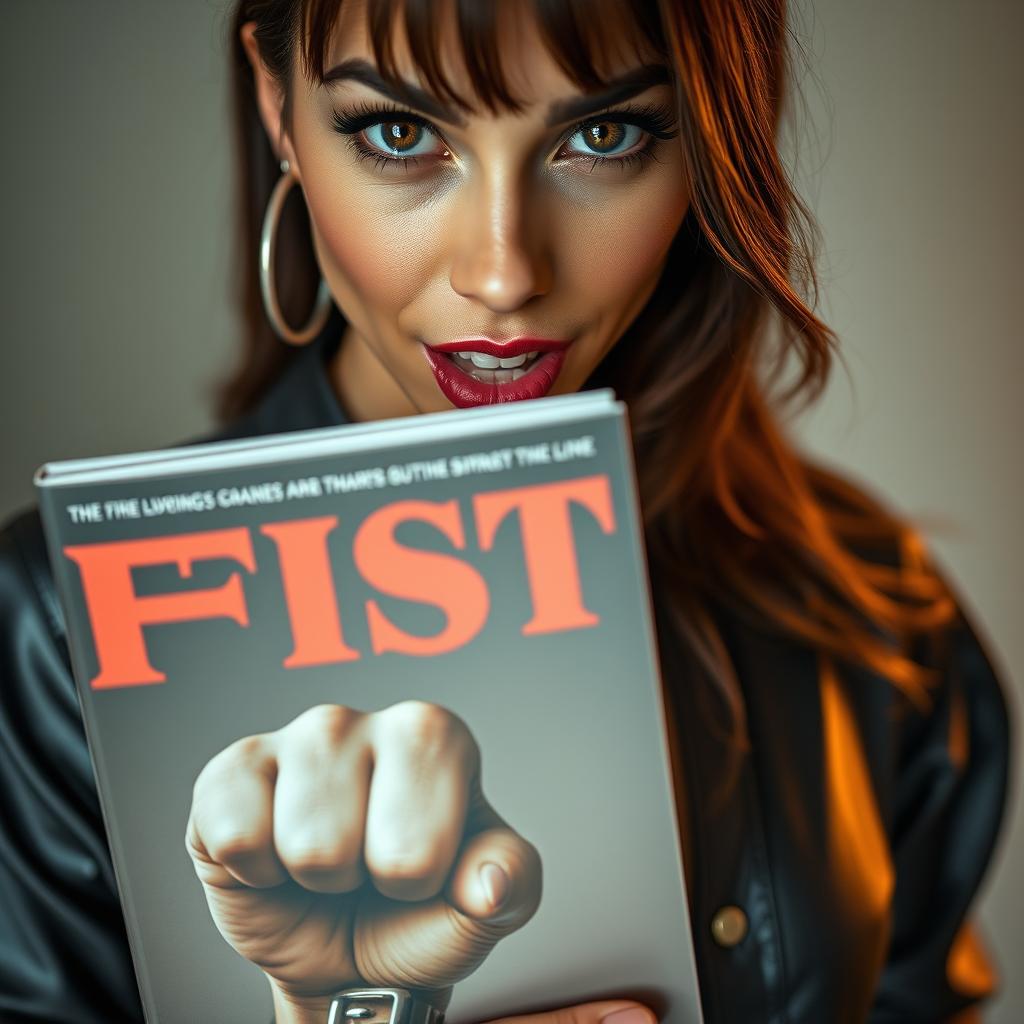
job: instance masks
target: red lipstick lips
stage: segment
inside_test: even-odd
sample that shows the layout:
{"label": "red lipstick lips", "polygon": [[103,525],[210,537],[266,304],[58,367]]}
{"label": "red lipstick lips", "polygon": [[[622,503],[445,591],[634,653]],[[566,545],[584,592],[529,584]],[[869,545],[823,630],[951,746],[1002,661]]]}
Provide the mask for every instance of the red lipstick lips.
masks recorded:
{"label": "red lipstick lips", "polygon": [[[452,404],[460,408],[543,397],[552,387],[564,361],[567,349],[572,341],[523,337],[500,343],[487,339],[465,339],[433,345],[423,344],[424,353],[440,389]],[[473,352],[500,359],[507,359],[533,352],[539,353],[518,378],[492,382],[480,379],[471,372],[472,364],[454,354],[461,352]],[[500,372],[500,367],[480,368],[486,373]]]}

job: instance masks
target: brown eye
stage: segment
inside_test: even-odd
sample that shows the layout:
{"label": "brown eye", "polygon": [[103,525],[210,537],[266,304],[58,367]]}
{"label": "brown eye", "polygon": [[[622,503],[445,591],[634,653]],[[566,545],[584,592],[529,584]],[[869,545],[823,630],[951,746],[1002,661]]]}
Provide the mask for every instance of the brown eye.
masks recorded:
{"label": "brown eye", "polygon": [[415,167],[434,168],[450,159],[452,154],[439,131],[426,119],[413,112],[399,109],[364,106],[348,112],[334,110],[332,117],[334,131],[345,137],[357,160],[371,159],[378,170],[391,169],[400,166],[410,169]]}
{"label": "brown eye", "polygon": [[594,156],[618,158],[631,153],[646,135],[645,131],[637,125],[611,120],[602,120],[581,126],[565,143],[569,156]]}
{"label": "brown eye", "polygon": [[625,135],[624,125],[606,121],[593,124],[586,127],[581,133],[588,147],[597,152],[602,153],[614,150],[621,142]]}
{"label": "brown eye", "polygon": [[406,121],[390,121],[382,123],[380,127],[382,139],[389,149],[403,153],[414,148],[423,135],[422,126]]}
{"label": "brown eye", "polygon": [[409,119],[391,119],[378,121],[364,128],[361,133],[362,138],[368,147],[386,157],[401,158],[442,155],[445,151],[440,139],[429,127]]}

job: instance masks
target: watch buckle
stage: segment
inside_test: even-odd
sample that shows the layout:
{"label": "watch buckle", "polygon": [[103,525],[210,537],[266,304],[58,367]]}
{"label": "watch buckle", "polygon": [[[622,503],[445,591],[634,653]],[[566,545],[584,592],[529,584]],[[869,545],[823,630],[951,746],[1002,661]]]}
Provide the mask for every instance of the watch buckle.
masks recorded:
{"label": "watch buckle", "polygon": [[403,988],[368,988],[351,989],[337,994],[332,1002],[327,1024],[402,1024],[408,1019],[408,1010],[412,1000],[411,994]]}

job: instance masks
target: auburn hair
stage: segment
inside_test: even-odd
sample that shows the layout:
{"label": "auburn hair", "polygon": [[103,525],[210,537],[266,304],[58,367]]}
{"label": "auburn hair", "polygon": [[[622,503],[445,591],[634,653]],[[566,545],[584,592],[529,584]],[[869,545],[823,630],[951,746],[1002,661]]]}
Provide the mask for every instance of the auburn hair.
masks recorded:
{"label": "auburn hair", "polygon": [[[881,674],[917,702],[926,701],[933,672],[911,658],[914,637],[946,624],[956,612],[952,595],[924,557],[919,533],[861,490],[798,452],[784,433],[782,410],[811,403],[824,389],[836,350],[836,336],[815,313],[817,226],[789,181],[777,147],[797,47],[782,0],[531,0],[545,44],[568,78],[587,90],[601,87],[601,29],[627,15],[644,44],[659,53],[672,70],[691,201],[655,293],[623,339],[611,350],[586,386],[612,386],[629,407],[652,588],[660,613],[669,617],[724,701],[726,733],[746,745],[746,721],[739,683],[712,609],[717,605],[811,646],[825,659],[841,659]],[[294,72],[322,82],[332,29],[344,0],[238,0],[232,21],[240,222],[239,296],[246,330],[241,362],[221,391],[220,413],[227,419],[251,409],[294,353],[274,336],[261,309],[256,266],[259,225],[279,167],[257,114],[251,69],[238,37],[242,24],[254,20],[262,60],[282,84],[288,121],[288,85]],[[502,67],[497,0],[369,0],[369,30],[380,73],[400,85],[392,42],[397,19],[402,19],[413,62],[428,89],[457,106],[517,109]],[[281,222],[278,279],[284,305],[301,321],[312,304],[319,278],[301,202]],[[474,97],[458,94],[439,63],[437,8],[453,10]],[[327,328],[341,330],[340,313]]]}

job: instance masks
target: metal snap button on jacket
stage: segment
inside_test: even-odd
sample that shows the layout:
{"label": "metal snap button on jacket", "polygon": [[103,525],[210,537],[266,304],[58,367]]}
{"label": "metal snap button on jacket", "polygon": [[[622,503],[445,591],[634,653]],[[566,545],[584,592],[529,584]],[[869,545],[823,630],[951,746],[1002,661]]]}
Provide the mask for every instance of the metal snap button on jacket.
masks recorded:
{"label": "metal snap button on jacket", "polygon": [[730,905],[720,908],[712,919],[711,926],[712,936],[719,945],[725,948],[731,948],[739,944],[746,935],[748,928],[748,920],[744,911],[738,906]]}

